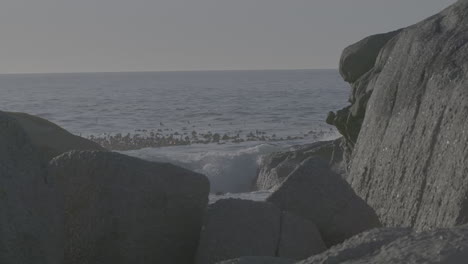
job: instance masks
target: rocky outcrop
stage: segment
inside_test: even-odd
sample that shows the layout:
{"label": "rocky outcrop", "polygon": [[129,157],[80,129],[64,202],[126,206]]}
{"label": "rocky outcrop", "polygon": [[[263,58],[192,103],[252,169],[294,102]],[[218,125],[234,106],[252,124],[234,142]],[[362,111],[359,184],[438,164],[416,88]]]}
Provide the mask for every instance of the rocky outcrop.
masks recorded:
{"label": "rocky outcrop", "polygon": [[276,205],[282,210],[288,211],[311,221],[316,224],[325,242],[328,247],[335,245],[357,234],[381,225],[375,213],[362,199],[357,196],[345,180],[339,175],[330,170],[327,162],[316,158],[310,158],[305,161],[295,170],[291,173],[285,181],[267,200]]}
{"label": "rocky outcrop", "polygon": [[327,251],[319,255],[314,256],[296,264],[335,264],[344,263],[348,264],[373,263],[392,263],[396,264],[419,263],[435,263],[458,264],[466,263],[468,256],[468,226],[463,226],[449,229],[443,229],[418,233],[412,233],[409,229],[401,228],[390,228],[373,230],[355,237],[338,246],[334,247]]}
{"label": "rocky outcrop", "polygon": [[131,263],[193,263],[199,238],[203,213],[207,204],[209,189],[208,180],[202,175],[168,164],[149,162],[115,153],[95,151],[73,151],[61,155],[52,160],[49,165],[49,177],[55,179],[63,197],[65,212],[65,264],[100,263],[126,264]]}
{"label": "rocky outcrop", "polygon": [[5,264],[30,263],[45,264],[61,264],[63,260],[63,240],[60,232],[63,228],[63,220],[60,216],[60,208],[54,187],[53,179],[48,178],[41,165],[38,152],[31,142],[23,129],[16,120],[0,111],[0,263]]}
{"label": "rocky outcrop", "polygon": [[350,183],[359,196],[375,209],[383,223],[388,226],[410,226],[420,230],[435,227],[450,227],[468,222],[468,181],[465,174],[468,169],[468,77],[468,1],[461,0],[445,10],[415,25],[398,32],[381,50],[373,68],[359,79],[355,83],[363,82],[352,92],[360,94],[360,90],[373,93],[366,101],[354,100],[351,108],[366,114],[354,149],[349,172]]}
{"label": "rocky outcrop", "polygon": [[349,165],[351,154],[356,143],[365,115],[365,110],[369,99],[373,90],[371,84],[375,81],[381,70],[382,66],[377,62],[385,59],[388,54],[380,51],[385,47],[390,50],[392,46],[392,39],[401,32],[400,30],[387,33],[371,36],[345,49],[342,54],[339,69],[344,80],[350,83],[352,87],[352,92],[349,100],[352,105],[334,113],[330,112],[327,118],[327,123],[336,126],[338,130],[344,137],[343,143],[345,164]]}
{"label": "rocky outcrop", "polygon": [[305,160],[312,157],[317,157],[322,159],[328,161],[330,168],[334,171],[340,174],[344,174],[344,169],[342,163],[342,159],[343,155],[341,145],[342,139],[336,139],[338,140],[330,141],[318,142],[307,145],[293,147],[289,150],[286,151],[273,153],[263,158],[260,165],[260,169],[256,179],[254,189],[257,190],[268,190],[278,186]]}
{"label": "rocky outcrop", "polygon": [[44,162],[48,162],[54,157],[71,150],[105,150],[103,147],[91,141],[72,134],[55,124],[49,121],[36,116],[31,115],[24,113],[5,112],[5,114],[17,120],[17,121],[30,139],[32,143],[39,151],[39,153]]}
{"label": "rocky outcrop", "polygon": [[373,69],[376,64],[377,59],[382,49],[388,42],[391,39],[401,31],[397,30],[392,32],[370,36],[346,48],[343,52],[341,57],[339,70],[341,75],[346,82],[353,83],[357,81],[368,72]]}
{"label": "rocky outcrop", "polygon": [[268,257],[244,257],[242,258],[241,258],[220,262],[217,264],[292,264],[296,262],[293,260],[286,259],[282,258]]}
{"label": "rocky outcrop", "polygon": [[197,264],[211,264],[230,259],[246,256],[262,256],[291,258],[299,260],[311,255],[319,253],[326,249],[318,231],[313,223],[289,213],[282,212],[277,207],[270,203],[231,199],[224,199],[209,206],[206,214],[197,255]]}

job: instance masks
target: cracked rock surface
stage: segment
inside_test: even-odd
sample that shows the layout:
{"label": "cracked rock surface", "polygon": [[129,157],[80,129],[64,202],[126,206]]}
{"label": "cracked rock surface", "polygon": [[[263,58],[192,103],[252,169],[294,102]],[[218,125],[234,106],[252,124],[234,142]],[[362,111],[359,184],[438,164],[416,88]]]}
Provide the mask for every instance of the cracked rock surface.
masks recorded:
{"label": "cracked rock surface", "polygon": [[[375,209],[383,224],[387,226],[407,226],[422,230],[434,227],[449,227],[468,223],[468,181],[466,176],[468,169],[468,1],[461,0],[440,13],[414,25],[397,32],[383,47],[377,57],[374,67],[353,82],[365,84],[354,90],[351,108],[365,114],[349,165],[349,180],[353,188],[369,205]],[[360,102],[355,95],[369,94],[369,99]],[[352,61],[347,67],[353,67]],[[352,81],[357,78],[347,78]]]}
{"label": "cracked rock surface", "polygon": [[336,140],[317,142],[310,144],[291,147],[289,150],[272,153],[263,158],[261,162],[259,172],[255,181],[254,188],[256,190],[269,190],[281,185],[294,170],[305,160],[312,157],[318,157],[328,162],[330,169],[337,173],[346,177],[342,160],[343,154],[342,144],[343,139],[341,138]]}
{"label": "cracked rock surface", "polygon": [[331,170],[327,161],[314,157],[306,160],[291,173],[281,186],[280,185],[267,200],[283,210],[288,211],[309,220],[316,224],[322,236],[325,243],[328,247],[338,244],[355,235],[373,228],[380,227],[380,223],[377,216],[372,208],[367,205],[361,198],[357,196],[349,185],[342,177]]}

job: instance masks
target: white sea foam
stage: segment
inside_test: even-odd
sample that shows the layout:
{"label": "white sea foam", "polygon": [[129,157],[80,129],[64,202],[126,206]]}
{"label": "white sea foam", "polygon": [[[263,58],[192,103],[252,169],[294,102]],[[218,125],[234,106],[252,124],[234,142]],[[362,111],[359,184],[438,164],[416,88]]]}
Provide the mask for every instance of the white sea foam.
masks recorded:
{"label": "white sea foam", "polygon": [[169,162],[206,175],[210,179],[212,193],[223,192],[239,193],[251,191],[253,182],[256,176],[261,156],[266,154],[281,150],[284,147],[280,145],[264,144],[258,144],[252,142],[243,144],[234,144],[230,146],[210,144],[211,145],[187,146],[183,146],[159,148],[148,148],[140,150],[122,152],[122,153],[133,156],[152,161]]}
{"label": "white sea foam", "polygon": [[[258,172],[262,157],[271,153],[287,149],[291,146],[312,143],[303,140],[289,141],[278,142],[274,144],[258,142],[245,142],[236,144],[232,143],[224,144],[204,144],[158,148],[147,148],[138,150],[124,151],[122,153],[151,161],[166,162],[172,163],[203,174],[209,178],[211,185],[211,193],[243,193],[251,191]],[[332,140],[338,137],[337,133],[324,134],[320,140]]]}
{"label": "white sea foam", "polygon": [[220,200],[225,199],[229,199],[229,198],[245,200],[258,201],[264,201],[269,197],[272,192],[270,191],[254,191],[256,192],[242,193],[235,193],[215,194],[211,194],[209,197],[209,203],[212,204]]}

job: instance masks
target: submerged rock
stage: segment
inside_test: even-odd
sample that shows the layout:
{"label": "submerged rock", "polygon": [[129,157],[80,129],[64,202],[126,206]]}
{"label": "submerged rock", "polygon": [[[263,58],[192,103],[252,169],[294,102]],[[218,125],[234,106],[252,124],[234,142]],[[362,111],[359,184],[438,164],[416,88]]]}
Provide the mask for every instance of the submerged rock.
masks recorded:
{"label": "submerged rock", "polygon": [[354,149],[350,167],[349,179],[357,194],[375,209],[383,223],[388,226],[409,226],[421,230],[436,227],[449,227],[468,223],[468,179],[465,174],[468,169],[468,70],[468,1],[461,0],[444,11],[397,33],[381,50],[374,67],[357,81],[363,83],[352,92],[355,94],[372,92],[367,101],[354,100],[350,112],[355,108],[365,117]]}
{"label": "submerged rock", "polygon": [[345,174],[342,164],[342,156],[341,139],[332,141],[318,142],[307,145],[294,147],[290,150],[286,151],[273,153],[263,158],[255,184],[254,189],[257,190],[268,190],[278,186],[305,160],[312,157],[317,157],[322,159],[328,161],[330,168],[334,171],[340,174]]}
{"label": "submerged rock", "polygon": [[63,260],[63,245],[63,224],[53,179],[48,178],[41,165],[39,152],[30,141],[25,131],[17,121],[4,113],[0,111],[0,263],[5,264],[30,263],[41,264],[61,264]]}
{"label": "submerged rock", "polygon": [[311,255],[319,253],[326,249],[319,233],[313,223],[289,213],[282,212],[274,205],[270,203],[231,199],[223,199],[209,206],[206,214],[197,255],[197,264],[210,264],[225,260],[246,256],[262,256],[291,258],[299,260]]}
{"label": "submerged rock", "polygon": [[468,256],[468,226],[464,226],[454,228],[429,231],[418,233],[412,233],[409,229],[401,228],[391,228],[377,229],[354,237],[342,244],[332,248],[324,253],[312,257],[296,264],[334,264],[345,263],[349,264],[374,263],[392,263],[396,264],[419,263],[433,263],[462,264],[466,263]]}
{"label": "submerged rock", "polygon": [[168,164],[149,162],[115,153],[94,151],[72,151],[55,158],[49,164],[50,177],[56,180],[62,195],[65,208],[65,264],[100,263],[126,264],[131,263],[193,263],[199,238],[203,213],[208,201],[209,185],[208,180],[202,175]]}
{"label": "submerged rock", "polygon": [[46,162],[50,161],[54,157],[71,150],[106,150],[96,143],[78,136],[72,134],[55,124],[49,121],[36,116],[31,115],[24,113],[20,113],[6,112],[5,114],[17,120],[17,121],[24,130],[34,146],[38,149],[42,159]]}
{"label": "submerged rock", "polygon": [[330,170],[327,162],[317,158],[309,158],[300,165],[297,169],[292,172],[284,182],[267,200],[276,205],[282,210],[288,211],[311,221],[316,224],[325,242],[328,247],[338,244],[355,235],[370,229],[381,226],[376,214],[362,199],[357,196],[345,180],[339,175]]}

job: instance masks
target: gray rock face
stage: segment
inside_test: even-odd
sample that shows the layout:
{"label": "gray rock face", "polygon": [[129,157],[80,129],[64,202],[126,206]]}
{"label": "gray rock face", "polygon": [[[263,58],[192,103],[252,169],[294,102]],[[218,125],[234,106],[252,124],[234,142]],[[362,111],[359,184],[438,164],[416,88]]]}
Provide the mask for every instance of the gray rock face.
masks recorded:
{"label": "gray rock face", "polygon": [[263,158],[260,168],[258,176],[255,183],[254,190],[268,190],[278,186],[288,177],[290,173],[296,169],[303,161],[311,157],[318,157],[329,162],[330,168],[337,173],[344,174],[344,170],[341,163],[343,154],[342,155],[341,139],[332,141],[318,142],[308,145],[294,147],[290,150],[282,152],[273,153]]}
{"label": "gray rock face", "polygon": [[358,137],[364,119],[367,103],[372,93],[372,89],[370,84],[374,82],[381,70],[381,66],[375,62],[383,59],[387,54],[380,52],[385,47],[391,50],[392,41],[401,30],[392,32],[371,36],[345,49],[342,54],[339,68],[341,74],[345,80],[351,84],[352,88],[352,92],[349,99],[352,105],[341,110],[336,113],[330,112],[326,123],[336,126],[338,130],[344,137],[343,143],[345,164],[349,165],[351,154]]}
{"label": "gray rock face", "polygon": [[328,163],[316,158],[310,158],[305,161],[294,171],[290,174],[286,180],[267,200],[276,205],[282,210],[288,211],[311,221],[316,224],[325,242],[328,247],[340,243],[349,238],[357,234],[381,225],[375,213],[362,199],[357,196],[345,180],[339,175],[331,171],[328,166]]}
{"label": "gray rock face", "polygon": [[468,169],[468,67],[468,1],[462,0],[442,12],[402,31],[389,42],[381,51],[375,67],[378,71],[371,72],[364,78],[372,80],[365,85],[365,91],[373,91],[368,102],[362,127],[353,154],[353,158],[350,165],[350,181],[357,194],[376,210],[383,223],[388,226],[410,226],[420,230],[435,227],[450,227],[468,222],[468,181],[465,174]]}
{"label": "gray rock face", "polygon": [[208,180],[202,175],[169,164],[153,163],[111,152],[87,151],[72,151],[57,157],[49,163],[49,175],[56,180],[64,198],[65,214],[65,263],[72,264],[87,263],[91,264],[106,263],[122,264],[135,263],[193,263],[200,232],[203,212],[207,204],[209,189]]}
{"label": "gray rock face", "polygon": [[30,139],[32,144],[39,150],[39,153],[44,162],[48,162],[54,157],[66,152],[73,150],[105,150],[103,147],[93,142],[70,133],[64,129],[49,121],[36,116],[31,115],[24,113],[5,112],[5,114],[17,120],[17,121]]}
{"label": "gray rock face", "polygon": [[[407,228],[383,228],[381,229],[375,229],[360,234],[347,240],[341,244],[335,246],[326,251],[321,254],[313,256],[304,261],[300,262],[302,264],[316,264],[320,263],[333,264],[348,263],[348,261],[360,260],[376,253],[383,247],[398,239],[408,235],[411,233],[411,229]],[[373,261],[368,263],[374,263]]]}
{"label": "gray rock face", "polygon": [[5,264],[31,263],[44,264],[61,264],[63,260],[63,239],[61,231],[63,230],[63,220],[60,216],[60,206],[56,203],[57,199],[53,179],[46,178],[46,174],[41,165],[38,152],[31,143],[26,134],[16,120],[0,112],[0,263]]}
{"label": "gray rock face", "polygon": [[244,257],[242,258],[241,258],[220,262],[217,264],[292,264],[296,262],[293,260],[286,259],[282,258],[268,257]]}
{"label": "gray rock face", "polygon": [[346,242],[327,251],[319,255],[314,256],[296,264],[353,264],[376,263],[392,263],[396,264],[421,263],[434,263],[457,264],[466,263],[468,256],[468,226],[455,227],[457,228],[435,230],[418,233],[411,233],[409,229],[399,228],[390,228],[378,230],[374,230],[355,237]]}
{"label": "gray rock face", "polygon": [[326,249],[314,224],[308,221],[287,213],[282,213],[277,207],[270,203],[231,199],[224,199],[209,206],[206,214],[197,255],[197,264],[211,264],[226,260],[247,256],[262,256],[291,258],[299,260],[307,256],[321,252]]}

